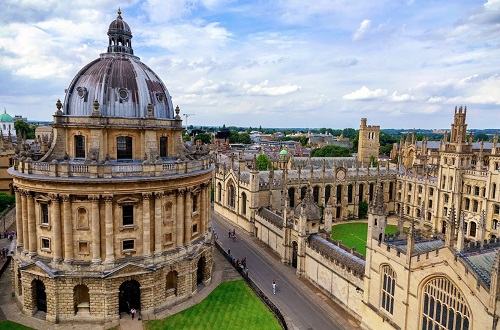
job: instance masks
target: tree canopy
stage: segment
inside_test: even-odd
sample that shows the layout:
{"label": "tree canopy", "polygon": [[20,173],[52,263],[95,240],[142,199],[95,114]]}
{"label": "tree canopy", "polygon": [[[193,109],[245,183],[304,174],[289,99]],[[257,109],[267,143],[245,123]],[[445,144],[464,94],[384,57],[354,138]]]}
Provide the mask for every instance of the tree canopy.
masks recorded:
{"label": "tree canopy", "polygon": [[260,171],[264,171],[268,169],[268,167],[271,163],[271,162],[267,156],[267,155],[263,153],[256,157],[257,166]]}
{"label": "tree canopy", "polygon": [[31,139],[35,138],[35,127],[31,127],[33,126],[23,120],[18,120],[14,122],[14,127],[16,131],[17,134],[25,135],[27,139]]}
{"label": "tree canopy", "polygon": [[312,152],[311,156],[314,157],[350,157],[351,155],[349,148],[342,147],[338,146],[328,145],[321,148],[315,149]]}
{"label": "tree canopy", "polygon": [[205,133],[199,133],[201,134],[197,134],[194,139],[196,140],[201,139],[203,145],[204,144],[210,144],[211,142],[211,136],[209,134]]}

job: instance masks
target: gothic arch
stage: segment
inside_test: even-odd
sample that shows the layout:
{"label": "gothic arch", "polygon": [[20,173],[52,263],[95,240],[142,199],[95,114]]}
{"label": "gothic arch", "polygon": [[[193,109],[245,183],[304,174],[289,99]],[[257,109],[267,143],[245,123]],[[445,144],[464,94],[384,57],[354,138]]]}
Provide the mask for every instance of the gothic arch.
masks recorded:
{"label": "gothic arch", "polygon": [[[471,328],[472,322],[472,318],[471,309],[463,293],[457,285],[447,276],[443,274],[432,275],[422,281],[419,288],[420,302],[420,306],[419,329],[434,329],[437,325],[439,328],[462,329],[467,329]],[[458,322],[462,327],[457,327]]]}

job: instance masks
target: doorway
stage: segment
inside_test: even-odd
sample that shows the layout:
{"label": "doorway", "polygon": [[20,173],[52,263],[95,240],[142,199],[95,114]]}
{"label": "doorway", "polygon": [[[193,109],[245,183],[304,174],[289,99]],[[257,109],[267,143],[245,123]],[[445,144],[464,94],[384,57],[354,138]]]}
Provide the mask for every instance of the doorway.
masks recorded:
{"label": "doorway", "polygon": [[129,313],[132,308],[137,309],[135,310],[140,310],[141,305],[140,304],[140,284],[135,280],[130,280],[122,283],[119,289],[119,313],[125,312]]}
{"label": "doorway", "polygon": [[35,280],[36,298],[36,302],[38,311],[47,312],[46,293],[46,291],[45,286],[43,282],[39,280]]}

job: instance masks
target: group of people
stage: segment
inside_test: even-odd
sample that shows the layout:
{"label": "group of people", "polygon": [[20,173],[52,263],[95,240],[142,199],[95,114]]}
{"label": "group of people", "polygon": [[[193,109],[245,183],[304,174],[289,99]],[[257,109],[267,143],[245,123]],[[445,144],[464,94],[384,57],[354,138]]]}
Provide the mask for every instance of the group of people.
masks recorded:
{"label": "group of people", "polygon": [[246,276],[248,276],[248,271],[246,257],[240,260],[241,259],[234,258],[232,254],[230,249],[228,249],[228,254],[230,261],[235,268],[241,273]]}
{"label": "group of people", "polygon": [[5,230],[3,234],[1,232],[0,234],[0,238],[7,238],[11,240],[15,237],[15,231],[11,231]]}

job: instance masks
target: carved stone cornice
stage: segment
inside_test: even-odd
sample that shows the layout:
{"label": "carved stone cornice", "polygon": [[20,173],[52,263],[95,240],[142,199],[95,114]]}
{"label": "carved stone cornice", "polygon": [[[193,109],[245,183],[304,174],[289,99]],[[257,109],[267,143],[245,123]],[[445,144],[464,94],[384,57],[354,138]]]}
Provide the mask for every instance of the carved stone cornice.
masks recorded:
{"label": "carved stone cornice", "polygon": [[114,196],[112,195],[103,195],[102,198],[104,199],[105,203],[112,203],[113,199]]}
{"label": "carved stone cornice", "polygon": [[59,202],[59,195],[57,194],[48,194],[49,197],[52,202]]}
{"label": "carved stone cornice", "polygon": [[99,203],[100,199],[100,196],[98,195],[88,195],[88,199],[91,200],[92,203]]}
{"label": "carved stone cornice", "polygon": [[[150,193],[142,193],[142,199],[145,200],[149,200],[152,196],[152,194]],[[155,194],[156,196],[156,193]]]}
{"label": "carved stone cornice", "polygon": [[155,197],[156,199],[160,199],[166,194],[162,191],[158,192],[154,192]]}
{"label": "carved stone cornice", "polygon": [[187,193],[187,189],[183,188],[184,189],[177,189],[177,194],[181,196],[183,196]]}
{"label": "carved stone cornice", "polygon": [[68,194],[61,194],[60,197],[63,203],[67,203],[70,202],[70,195]]}

